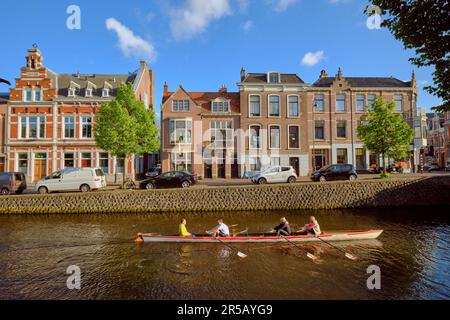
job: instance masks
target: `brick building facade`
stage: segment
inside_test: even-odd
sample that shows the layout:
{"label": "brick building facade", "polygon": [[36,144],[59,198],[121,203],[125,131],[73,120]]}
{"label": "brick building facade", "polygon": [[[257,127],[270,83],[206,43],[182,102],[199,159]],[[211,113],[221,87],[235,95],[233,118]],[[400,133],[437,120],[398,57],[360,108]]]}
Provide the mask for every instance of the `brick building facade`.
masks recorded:
{"label": "brick building facade", "polygon": [[134,158],[127,164],[96,147],[94,136],[95,116],[103,102],[111,101],[115,95],[118,86],[127,83],[133,84],[137,98],[145,103],[146,107],[153,113],[153,73],[145,62],[141,62],[138,71],[129,74],[117,75],[78,74],[59,74],[45,67],[41,53],[36,47],[28,50],[25,67],[21,68],[21,76],[16,80],[15,87],[11,89],[7,109],[6,124],[6,171],[22,171],[32,183],[53,172],[68,167],[101,167],[110,180],[125,169],[128,174],[134,175],[147,169],[148,160],[143,157]]}

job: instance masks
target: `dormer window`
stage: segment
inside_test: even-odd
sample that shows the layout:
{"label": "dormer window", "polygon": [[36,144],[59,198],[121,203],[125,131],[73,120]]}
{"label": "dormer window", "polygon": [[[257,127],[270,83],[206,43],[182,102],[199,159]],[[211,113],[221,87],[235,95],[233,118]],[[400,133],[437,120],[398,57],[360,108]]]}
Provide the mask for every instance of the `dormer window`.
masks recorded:
{"label": "dormer window", "polygon": [[102,92],[102,96],[105,97],[109,97],[110,93],[110,90],[108,88],[104,88]]}
{"label": "dormer window", "polygon": [[92,97],[92,89],[86,89],[86,97]]}
{"label": "dormer window", "polygon": [[75,97],[76,91],[75,89],[71,88],[68,90],[68,96],[71,97]]}
{"label": "dormer window", "polygon": [[213,101],[212,104],[212,112],[215,113],[229,113],[230,111],[230,106],[229,101],[223,100],[219,100],[221,101]]}
{"label": "dormer window", "polygon": [[280,78],[280,74],[277,72],[269,72],[268,75],[268,82],[271,83],[279,83],[281,82]]}

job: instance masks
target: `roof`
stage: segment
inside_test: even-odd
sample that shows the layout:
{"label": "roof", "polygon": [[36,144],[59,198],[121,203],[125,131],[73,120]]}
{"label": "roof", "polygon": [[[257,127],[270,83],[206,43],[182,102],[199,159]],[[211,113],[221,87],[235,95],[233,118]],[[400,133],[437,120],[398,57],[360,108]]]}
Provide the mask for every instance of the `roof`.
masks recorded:
{"label": "roof", "polygon": [[[267,77],[267,73],[248,73],[246,77],[242,82],[245,83],[268,83]],[[298,75],[294,74],[285,74],[281,73],[281,83],[284,84],[303,84],[305,83]]]}
{"label": "roof", "polygon": [[0,92],[0,103],[6,103],[9,99],[9,93],[4,93]]}
{"label": "roof", "polygon": [[[223,98],[230,101],[231,112],[240,113],[240,93],[236,92],[186,92],[192,100],[194,100],[198,105],[202,107],[204,113],[210,112],[211,108],[211,101],[219,98]],[[176,92],[167,92],[163,97],[163,104]]]}
{"label": "roof", "polygon": [[122,84],[129,83],[134,83],[137,73],[133,73],[128,75],[122,75],[118,74],[114,75],[90,74],[56,74],[58,92],[58,96],[67,97],[68,95],[68,90],[74,82],[79,86],[79,91],[76,95],[83,97],[85,96],[85,92],[88,86],[94,85],[92,93],[92,97],[101,98],[102,96],[102,90],[105,86],[105,83],[109,83],[108,87],[111,86],[112,90],[111,95],[114,95],[114,90]]}
{"label": "roof", "polygon": [[[400,80],[392,77],[344,77],[343,79],[349,83],[353,87],[358,87],[362,88],[367,87],[373,88],[382,87],[390,87],[401,88],[399,87],[410,88],[411,86],[411,81],[405,82]],[[312,86],[315,87],[330,87],[336,79],[335,77],[325,77],[316,81]]]}

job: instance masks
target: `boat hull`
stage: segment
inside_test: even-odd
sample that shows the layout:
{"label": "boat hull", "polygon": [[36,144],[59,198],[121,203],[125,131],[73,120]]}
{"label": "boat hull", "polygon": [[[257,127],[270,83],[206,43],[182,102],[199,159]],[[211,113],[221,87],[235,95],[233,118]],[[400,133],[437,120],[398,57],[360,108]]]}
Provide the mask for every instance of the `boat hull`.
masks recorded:
{"label": "boat hull", "polygon": [[[318,242],[322,239],[329,242],[360,240],[370,240],[377,239],[383,232],[383,230],[373,230],[369,231],[338,233],[340,232],[323,234],[317,239],[316,237],[309,235],[294,235],[285,238],[292,242]],[[205,236],[193,237],[164,236],[149,234],[139,234],[138,237],[142,241],[152,243],[150,242],[165,243],[218,243],[219,241],[215,238]],[[220,238],[221,241],[227,243],[272,243],[287,242],[284,238],[273,236],[268,236],[248,235],[250,236],[245,236],[225,238]]]}

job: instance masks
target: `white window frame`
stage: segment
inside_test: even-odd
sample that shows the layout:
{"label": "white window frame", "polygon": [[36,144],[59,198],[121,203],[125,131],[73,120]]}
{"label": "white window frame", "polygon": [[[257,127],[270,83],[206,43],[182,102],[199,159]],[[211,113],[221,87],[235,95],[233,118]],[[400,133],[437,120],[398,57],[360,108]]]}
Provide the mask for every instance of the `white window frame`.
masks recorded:
{"label": "white window frame", "polygon": [[[287,98],[287,117],[290,118],[300,118],[301,108],[300,96],[298,95],[288,95]],[[296,97],[297,99],[297,101],[298,115],[294,116],[295,115],[291,115],[290,111],[290,98],[292,97]]]}
{"label": "white window frame", "polygon": [[[38,102],[44,101],[43,100],[43,91],[40,89],[34,89],[33,92],[33,101]],[[39,93],[39,101],[36,97],[37,93]]]}
{"label": "white window frame", "polygon": [[[226,113],[230,113],[230,100],[224,99],[216,99],[211,101],[211,112],[214,113],[222,113],[220,114]],[[222,111],[215,110],[215,104],[220,104],[218,103],[222,103]],[[226,105],[226,109],[225,107]]]}
{"label": "white window frame", "polygon": [[[27,88],[23,89],[23,101],[26,102],[32,102],[33,100],[33,89],[31,88]],[[30,94],[29,99],[28,98],[28,94]]]}
{"label": "white window frame", "polygon": [[93,95],[93,89],[91,88],[86,88],[85,97],[92,97]]}
{"label": "white window frame", "polygon": [[[300,125],[294,124],[296,125],[288,125],[287,136],[288,144],[287,146],[289,150],[300,150],[301,148],[301,129]],[[292,127],[297,127],[298,131],[297,130],[298,147],[291,147],[290,142],[290,128]]]}
{"label": "white window frame", "polygon": [[[249,118],[261,118],[262,116],[262,99],[261,95],[257,94],[250,94],[248,99],[248,106],[249,104],[248,112]],[[253,97],[258,97],[259,99],[259,115],[253,115],[252,112],[252,103],[251,98]]]}
{"label": "white window frame", "polygon": [[[76,117],[73,115],[62,115],[62,135],[63,139],[75,139],[76,137]],[[66,134],[66,127],[67,123],[66,122],[66,118],[72,118],[73,122],[73,130],[74,132],[73,137],[67,137]]]}
{"label": "white window frame", "polygon": [[75,97],[76,95],[76,89],[74,88],[69,88],[68,91],[68,97]]}
{"label": "white window frame", "polygon": [[[107,152],[98,152],[97,155],[98,162],[98,166],[101,170],[103,168],[100,161],[103,160],[107,160],[107,172],[104,172],[105,175],[109,175],[110,173],[111,168],[110,167],[110,163],[111,157],[109,153]],[[103,157],[101,157],[102,154],[106,154],[107,156],[107,158]]]}
{"label": "white window frame", "polygon": [[[346,120],[337,120],[336,123],[336,138],[341,140],[348,139],[348,121]],[[340,123],[345,123],[345,136],[343,137],[339,137],[338,132],[339,127],[338,124]]]}
{"label": "white window frame", "polygon": [[[358,113],[364,113],[366,110],[366,95],[364,94],[356,94],[355,99],[355,111]],[[358,102],[361,101],[361,97],[363,98],[362,103],[363,101],[363,105],[362,110],[358,109]]]}
{"label": "white window frame", "polygon": [[[169,141],[171,145],[192,145],[193,137],[193,122],[191,118],[185,118],[183,119],[170,119],[169,121]],[[177,122],[184,122],[185,124],[183,137],[188,138],[188,142],[184,141],[181,143],[177,141],[176,142],[177,132]],[[171,125],[170,123],[173,123],[173,131],[171,131]],[[175,135],[175,138],[172,138],[173,135]],[[190,123],[190,126],[188,126],[188,123]],[[190,135],[189,133],[190,130]]]}
{"label": "white window frame", "polygon": [[[338,113],[345,113],[347,110],[347,99],[346,94],[340,93],[341,94],[336,94],[335,101],[335,112]],[[338,110],[338,98],[340,96],[344,97],[343,102],[344,100],[344,110]],[[339,99],[340,102],[342,100],[340,99]]]}
{"label": "white window frame", "polygon": [[[79,120],[79,138],[85,140],[90,140],[94,138],[94,122],[93,115],[80,115]],[[91,127],[91,137],[83,137],[83,126],[85,125],[90,125]],[[84,119],[82,118],[90,118],[91,120],[91,122],[84,122]]]}
{"label": "white window frame", "polygon": [[[276,71],[269,71],[267,74],[267,82],[270,84],[280,84],[281,82],[281,73]],[[277,76],[278,81],[276,82],[272,82],[271,79],[271,75],[273,75],[276,74]]]}
{"label": "white window frame", "polygon": [[102,97],[105,98],[110,96],[110,89],[108,88],[103,88],[102,91]]}
{"label": "white window frame", "polygon": [[[405,100],[403,95],[401,94],[396,94],[394,95],[393,96],[393,100],[395,104],[395,107],[394,112],[397,113],[403,113],[404,111],[404,102]],[[398,108],[397,102],[400,101],[401,103],[401,110],[398,110],[397,106]],[[402,99],[397,99],[400,98]]]}
{"label": "white window frame", "polygon": [[[216,137],[214,141],[214,148],[222,149],[225,148],[233,148],[234,144],[234,137],[233,122],[230,120],[220,121],[214,120],[210,122],[210,134],[211,132],[210,138],[211,144],[213,141],[213,137]],[[225,137],[221,134],[217,134],[224,130],[225,130]],[[218,137],[222,139],[217,139]]]}
{"label": "white window frame", "polygon": [[[282,143],[281,130],[281,126],[279,125],[269,125],[268,128],[269,128],[268,137],[269,149],[272,150],[280,150],[281,148]],[[272,128],[278,128],[279,132],[278,145],[278,147],[272,147]]]}
{"label": "white window frame", "polygon": [[[318,93],[314,95],[314,100],[313,105],[314,113],[324,113],[325,111],[325,94],[321,93]],[[322,101],[322,105],[321,110],[317,109],[315,106],[317,103],[317,101]],[[320,97],[323,99],[318,99],[316,98]]]}
{"label": "white window frame", "polygon": [[[17,136],[19,140],[30,140],[45,139],[46,133],[46,115],[19,115],[18,118],[18,134]],[[36,137],[30,137],[30,118],[31,118],[33,117],[37,118],[36,125]],[[25,137],[22,136],[22,128],[23,120],[25,120]],[[45,126],[44,127],[44,136],[41,136],[41,125]],[[44,118],[43,124],[42,122],[42,118]]]}
{"label": "white window frame", "polygon": [[[249,129],[248,133],[249,139],[249,150],[261,150],[263,147],[262,127],[262,125],[258,124],[251,124],[250,126],[249,124]],[[253,147],[252,140],[252,127],[259,127],[259,147]]]}
{"label": "white window frame", "polygon": [[[174,168],[175,169],[170,171],[177,171],[177,164],[179,163],[185,166],[185,171],[189,171],[187,166],[191,166],[191,171],[193,171],[193,153],[191,152],[172,152],[170,158],[170,169]],[[182,153],[185,157],[179,157]],[[180,163],[184,161],[184,164]]]}
{"label": "white window frame", "polygon": [[[372,93],[367,95],[367,101],[368,111],[373,110],[373,106],[372,105],[374,103],[375,103],[378,97],[377,94],[372,94]],[[374,97],[373,102],[371,105],[371,103],[371,99],[369,98]]]}
{"label": "white window frame", "polygon": [[[187,99],[176,99],[172,100],[172,111],[175,112],[181,112],[179,113],[185,112],[189,112],[191,108],[190,103],[191,102]],[[179,109],[175,110],[175,102],[176,102],[178,106],[181,101],[182,103],[182,107],[181,111],[179,105],[177,108]],[[186,103],[187,105],[187,110],[186,107]]]}
{"label": "white window frame", "polygon": [[[272,94],[268,95],[268,101],[267,99],[268,105],[268,112],[267,114],[268,118],[281,118],[281,100],[281,96],[277,94]],[[279,114],[276,116],[272,116],[271,113],[271,103],[270,101],[271,97],[278,97],[278,106]]]}

